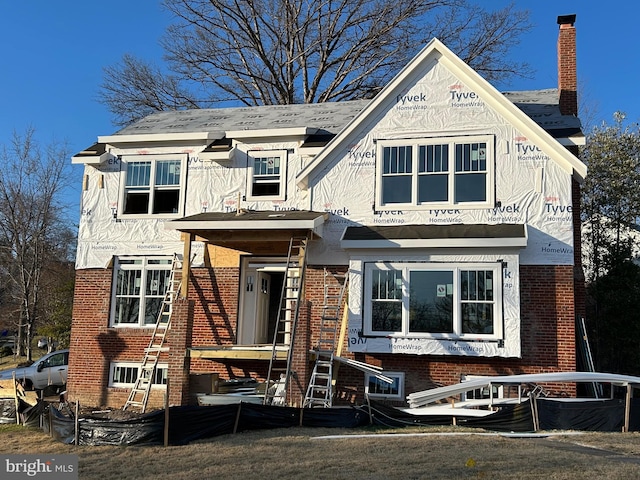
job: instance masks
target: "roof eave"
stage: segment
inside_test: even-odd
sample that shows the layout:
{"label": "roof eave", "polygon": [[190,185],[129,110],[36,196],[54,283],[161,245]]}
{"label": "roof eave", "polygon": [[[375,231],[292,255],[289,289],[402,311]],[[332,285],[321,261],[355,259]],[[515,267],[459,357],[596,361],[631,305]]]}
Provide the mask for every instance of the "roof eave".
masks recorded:
{"label": "roof eave", "polygon": [[220,132],[185,132],[183,133],[140,134],[137,134],[100,136],[98,138],[98,142],[103,143],[108,143],[114,145],[152,143],[168,143],[182,141],[194,141],[199,142],[206,141],[210,141],[223,138],[224,133]]}
{"label": "roof eave", "polygon": [[288,127],[286,128],[280,128],[258,129],[253,130],[249,129],[245,130],[230,130],[225,132],[228,138],[238,139],[261,138],[294,137],[303,137],[303,138],[316,133],[319,129],[308,127]]}

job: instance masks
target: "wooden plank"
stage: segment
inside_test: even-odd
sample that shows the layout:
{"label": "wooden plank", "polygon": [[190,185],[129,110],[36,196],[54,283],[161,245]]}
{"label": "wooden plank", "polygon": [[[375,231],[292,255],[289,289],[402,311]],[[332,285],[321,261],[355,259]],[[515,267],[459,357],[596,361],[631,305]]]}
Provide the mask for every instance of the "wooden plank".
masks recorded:
{"label": "wooden plank", "polygon": [[183,233],[182,235],[184,240],[183,251],[182,276],[181,286],[181,290],[180,294],[181,298],[188,298],[188,288],[190,272],[191,246],[194,235],[190,234]]}
{"label": "wooden plank", "polygon": [[165,392],[164,401],[164,429],[163,433],[164,447],[167,447],[169,444],[169,406],[170,380],[171,379],[167,378],[166,388]]}
{"label": "wooden plank", "polygon": [[[270,360],[272,356],[272,350],[245,348],[237,347],[226,349],[222,348],[208,349],[204,349],[191,348],[188,350],[190,358],[215,359],[236,359],[259,360]],[[287,360],[287,349],[281,349],[276,352],[276,360]]]}
{"label": "wooden plank", "polygon": [[623,432],[629,432],[630,422],[630,409],[632,394],[632,385],[628,384],[626,388],[625,409],[625,414]]}
{"label": "wooden plank", "polygon": [[338,342],[338,346],[336,352],[336,356],[342,356],[342,352],[345,338],[347,333],[348,323],[348,315],[349,311],[348,304],[348,295],[345,295],[344,309],[340,327],[340,330]]}

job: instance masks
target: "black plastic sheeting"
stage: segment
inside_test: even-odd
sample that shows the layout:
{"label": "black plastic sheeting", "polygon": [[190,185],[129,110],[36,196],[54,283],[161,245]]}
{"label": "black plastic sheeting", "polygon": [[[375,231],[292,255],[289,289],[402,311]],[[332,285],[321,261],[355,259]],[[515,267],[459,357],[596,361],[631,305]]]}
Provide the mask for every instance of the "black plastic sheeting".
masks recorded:
{"label": "black plastic sheeting", "polygon": [[43,430],[56,440],[66,444],[71,444],[75,443],[75,419],[65,416],[51,405],[49,405],[44,409]]}
{"label": "black plastic sheeting", "polygon": [[[20,398],[18,400],[18,413],[21,425],[35,426],[39,426],[40,422],[40,418],[44,406],[42,402],[38,402],[34,407]],[[16,418],[16,400],[12,398],[8,399],[0,399],[0,424],[13,424],[17,423]]]}
{"label": "black plastic sheeting", "polygon": [[[537,406],[540,430],[565,430],[569,429],[585,431],[613,432],[622,430],[624,424],[625,408],[625,401],[621,399],[593,400],[583,402],[577,401],[559,401],[551,399],[537,399]],[[637,408],[634,409],[632,404],[632,418],[636,417]]]}
{"label": "black plastic sheeting", "polygon": [[[538,398],[535,403],[537,414],[538,430],[569,430],[611,432],[622,432],[625,416],[625,399],[613,399],[565,400],[546,398]],[[455,423],[460,426],[476,427],[494,431],[511,432],[531,432],[535,430],[533,410],[530,401],[526,400],[518,404],[501,406],[496,413],[483,417],[464,418],[458,417]],[[407,414],[401,410],[371,401],[372,423],[389,426],[428,425],[451,425],[453,414],[449,416],[420,416]],[[630,408],[629,431],[640,431],[640,399],[632,399]]]}
{"label": "black plastic sheeting", "polygon": [[40,425],[41,416],[45,410],[46,406],[45,402],[38,401],[36,405],[32,406],[21,400],[18,400],[20,404],[18,410],[20,416],[20,420],[23,425],[36,427]]}
{"label": "black plastic sheeting", "polygon": [[16,423],[16,408],[15,401],[12,397],[8,399],[0,399],[0,424]]}
{"label": "black plastic sheeting", "polygon": [[102,417],[81,417],[79,421],[78,444],[83,445],[150,445],[162,443],[164,427],[164,411],[156,411],[133,419],[106,419]]}
{"label": "black plastic sheeting", "polygon": [[[368,415],[353,407],[325,409],[305,409],[257,405],[249,403],[213,406],[192,406],[170,407],[169,416],[168,443],[172,445],[183,445],[193,441],[236,432],[260,429],[285,428],[294,426],[355,428],[369,423]],[[131,419],[112,419],[99,415],[81,417],[78,422],[78,445],[149,445],[162,444],[164,439],[165,411],[156,411]],[[75,421],[50,406],[45,424],[50,431],[51,436],[64,443],[74,443]]]}
{"label": "black plastic sheeting", "polygon": [[[532,411],[528,401],[518,404],[502,406],[499,411],[485,417],[476,417],[470,418],[456,417],[456,425],[474,427],[497,431],[520,432],[531,432],[534,428]],[[452,425],[454,415],[413,415],[396,408],[387,406],[375,401],[370,401],[371,413],[371,419],[374,424],[393,427],[406,426],[429,426]]]}
{"label": "black plastic sheeting", "polygon": [[[454,415],[424,416],[411,414],[379,402],[372,401],[367,405],[360,407],[302,409],[290,407],[267,406],[248,403],[213,406],[191,406],[169,407],[168,443],[172,445],[184,445],[196,440],[237,432],[261,429],[286,428],[294,426],[356,428],[371,424],[394,427],[428,425],[452,425]],[[506,432],[534,432],[534,410],[538,413],[536,419],[541,430],[621,431],[624,422],[625,408],[624,399],[577,401],[560,401],[549,399],[536,399],[535,410],[528,399],[519,404],[501,406],[498,411],[485,417],[456,418],[456,425]],[[103,415],[84,416],[79,419],[77,436],[79,445],[145,445],[164,444],[165,411],[157,411],[127,419],[113,419]],[[64,443],[75,443],[75,420],[49,405],[46,409],[41,405],[33,408],[32,416],[44,412],[43,425],[55,439]],[[640,399],[633,399],[630,412],[630,431],[640,431]]]}
{"label": "black plastic sheeting", "polygon": [[529,401],[522,402],[524,403],[503,406],[500,410],[490,416],[484,417],[464,419],[464,422],[457,422],[461,425],[502,432],[530,432],[534,431],[533,415]]}

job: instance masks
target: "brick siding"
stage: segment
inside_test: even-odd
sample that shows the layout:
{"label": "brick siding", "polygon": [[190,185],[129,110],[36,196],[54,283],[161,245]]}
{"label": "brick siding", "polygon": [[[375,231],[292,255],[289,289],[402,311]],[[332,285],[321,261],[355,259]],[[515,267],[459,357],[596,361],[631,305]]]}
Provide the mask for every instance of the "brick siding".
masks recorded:
{"label": "brick siding", "polygon": [[[461,375],[484,375],[551,372],[575,369],[574,288],[573,266],[520,266],[521,282],[521,328],[522,358],[477,358],[450,356],[391,354],[349,354],[345,340],[343,356],[381,366],[387,371],[405,371],[405,393],[459,382]],[[197,373],[216,373],[222,378],[252,377],[264,380],[269,362],[244,360],[212,361],[185,357],[188,346],[209,346],[234,343],[237,323],[239,269],[233,268],[194,268],[191,273],[189,299],[176,302],[172,319],[172,328],[167,338],[170,353],[163,353],[160,362],[169,364],[170,404],[185,404],[193,401],[189,391],[189,375]],[[152,332],[152,328],[112,328],[108,327],[112,269],[88,269],[77,271],[73,318],[68,390],[70,399],[96,407],[121,407],[127,399],[129,389],[107,388],[110,362],[117,361],[140,362]],[[322,266],[309,266],[306,273],[305,302],[301,311],[294,350],[292,367],[295,373],[290,396],[293,404],[301,404],[312,366],[306,353],[317,342],[323,296],[324,271]],[[336,404],[363,402],[364,374],[347,366],[339,366]],[[152,389],[149,408],[160,406],[164,403],[164,390]],[[339,285],[334,278],[331,293],[338,293]],[[347,267],[333,267],[334,272],[344,273]]]}

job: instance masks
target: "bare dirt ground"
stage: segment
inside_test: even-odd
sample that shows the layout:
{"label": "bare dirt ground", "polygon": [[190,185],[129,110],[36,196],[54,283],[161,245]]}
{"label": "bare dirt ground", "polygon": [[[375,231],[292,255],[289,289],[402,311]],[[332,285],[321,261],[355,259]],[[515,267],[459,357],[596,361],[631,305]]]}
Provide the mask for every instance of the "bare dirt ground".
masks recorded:
{"label": "bare dirt ground", "polygon": [[207,479],[214,478],[237,479],[259,478],[263,480],[288,478],[343,479],[512,479],[516,478],[573,479],[593,478],[624,479],[640,478],[640,433],[555,434],[547,436],[503,436],[486,432],[436,427],[432,428],[383,430],[370,428],[360,429],[295,428],[248,432],[216,437],[184,446],[122,447],[94,447],[66,445],[55,442],[39,430],[11,425],[0,425],[0,453],[66,453],[79,455],[79,478],[113,480],[140,479]]}

